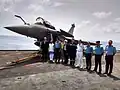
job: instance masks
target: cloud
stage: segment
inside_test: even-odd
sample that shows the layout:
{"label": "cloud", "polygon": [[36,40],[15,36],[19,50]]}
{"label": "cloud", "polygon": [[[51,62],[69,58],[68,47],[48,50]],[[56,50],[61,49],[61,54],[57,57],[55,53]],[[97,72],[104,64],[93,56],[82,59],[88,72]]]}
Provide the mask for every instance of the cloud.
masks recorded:
{"label": "cloud", "polygon": [[0,0],[0,12],[4,11],[8,12],[12,12],[14,8],[14,6],[18,3],[22,1],[23,0]]}
{"label": "cloud", "polygon": [[100,28],[100,24],[98,23],[94,24],[93,24],[90,29],[90,31],[95,32],[100,32],[101,31]]}
{"label": "cloud", "polygon": [[106,18],[110,16],[111,14],[112,16],[112,12],[94,12],[93,15],[94,16],[100,19]]}
{"label": "cloud", "polygon": [[106,24],[108,25],[103,26],[102,24],[98,23],[94,23],[90,21],[82,21],[82,23],[80,23],[76,29],[77,29],[75,32],[75,36],[76,40],[78,38],[89,40],[96,40],[94,39],[102,40],[106,40],[110,39],[110,38],[114,40],[118,40],[117,35],[119,35],[120,33],[120,29],[119,25],[120,27],[120,22],[113,22]]}
{"label": "cloud", "polygon": [[120,33],[120,23],[118,22],[119,23],[113,22],[111,23],[105,27],[104,26],[103,30],[106,34],[106,32],[109,33],[113,33],[111,34],[116,33]]}
{"label": "cloud", "polygon": [[88,20],[85,21],[82,21],[82,24],[90,24],[92,22]]}
{"label": "cloud", "polygon": [[79,24],[78,24],[76,28],[81,28],[86,26],[92,23],[92,22],[88,20],[85,20],[83,21]]}
{"label": "cloud", "polygon": [[36,4],[31,4],[28,6],[28,10],[30,10],[36,12],[40,11],[44,11],[44,7],[40,6],[42,5]]}
{"label": "cloud", "polygon": [[117,18],[113,21],[120,21],[120,16],[119,18]]}
{"label": "cloud", "polygon": [[[58,7],[64,4],[62,3],[57,1],[49,0],[33,0],[35,1],[31,0],[0,0],[0,10],[1,14],[3,12],[8,12],[12,13],[19,12],[17,13],[22,12],[20,13],[24,12],[23,13],[27,12],[31,13],[34,12],[32,13],[37,12],[39,11],[39,12],[43,11],[47,12],[45,11],[49,8],[50,9],[56,7]],[[30,12],[31,11],[33,12]]]}
{"label": "cloud", "polygon": [[49,8],[50,9],[64,5],[63,4],[63,3],[55,1],[54,2],[51,0],[36,0],[36,2],[32,2],[34,3],[28,5],[28,10],[32,11],[33,12],[47,12],[45,11]]}
{"label": "cloud", "polygon": [[53,7],[58,7],[63,5],[63,3],[59,2],[54,2]]}

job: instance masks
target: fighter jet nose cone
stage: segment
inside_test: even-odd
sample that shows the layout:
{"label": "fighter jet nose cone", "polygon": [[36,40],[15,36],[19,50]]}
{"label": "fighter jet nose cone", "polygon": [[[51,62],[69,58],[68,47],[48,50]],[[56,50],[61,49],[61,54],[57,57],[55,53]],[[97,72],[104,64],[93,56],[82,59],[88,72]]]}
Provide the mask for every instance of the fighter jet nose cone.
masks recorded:
{"label": "fighter jet nose cone", "polygon": [[7,27],[3,27],[13,32],[15,32],[19,33],[20,31],[18,27],[16,26],[5,26]]}
{"label": "fighter jet nose cone", "polygon": [[5,28],[16,33],[23,34],[24,35],[28,34],[28,31],[29,27],[27,26],[22,25],[20,26],[7,26],[3,28]]}
{"label": "fighter jet nose cone", "polygon": [[3,27],[9,30],[14,32],[18,32],[22,30],[20,26],[6,26],[8,27]]}
{"label": "fighter jet nose cone", "polygon": [[11,27],[10,26],[6,27],[3,27],[9,30],[13,31],[13,28],[15,27]]}
{"label": "fighter jet nose cone", "polygon": [[9,27],[5,27],[3,28],[9,29]]}

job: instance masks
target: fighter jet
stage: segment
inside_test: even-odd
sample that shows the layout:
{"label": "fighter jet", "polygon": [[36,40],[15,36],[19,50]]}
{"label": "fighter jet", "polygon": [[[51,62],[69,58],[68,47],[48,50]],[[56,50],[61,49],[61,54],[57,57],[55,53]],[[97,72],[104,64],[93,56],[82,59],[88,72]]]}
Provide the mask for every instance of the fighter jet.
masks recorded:
{"label": "fighter jet", "polygon": [[[75,26],[75,24],[72,24],[70,30],[67,32],[61,29],[59,30],[61,31],[56,30],[56,29],[52,24],[41,17],[36,18],[36,23],[32,24],[26,23],[26,22],[21,16],[17,15],[14,16],[20,19],[24,22],[24,25],[11,26],[3,27],[5,28],[12,31],[17,33],[20,34],[27,36],[27,37],[36,38],[37,40],[35,43],[35,45],[40,46],[40,43],[38,43],[44,39],[44,37],[48,37],[50,40],[50,35],[52,34],[54,42],[56,38],[63,39],[68,39],[65,37],[69,37],[74,38],[73,34]],[[94,42],[93,44],[95,45]],[[68,40],[70,40],[69,38]]]}

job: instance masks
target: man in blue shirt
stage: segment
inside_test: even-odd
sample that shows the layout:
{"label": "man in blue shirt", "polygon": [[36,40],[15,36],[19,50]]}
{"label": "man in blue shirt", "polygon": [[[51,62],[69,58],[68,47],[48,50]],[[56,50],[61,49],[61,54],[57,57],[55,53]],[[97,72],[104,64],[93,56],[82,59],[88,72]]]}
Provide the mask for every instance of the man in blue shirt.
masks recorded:
{"label": "man in blue shirt", "polygon": [[61,44],[59,40],[57,38],[57,41],[55,43],[55,63],[60,63],[60,52]]}
{"label": "man in blue shirt", "polygon": [[91,60],[93,52],[93,48],[91,47],[89,41],[85,50],[86,63],[86,67],[87,71],[90,71],[91,69]]}
{"label": "man in blue shirt", "polygon": [[104,52],[103,47],[100,46],[100,41],[96,41],[95,54],[95,66],[94,71],[97,72],[97,68],[99,63],[99,70],[98,74],[101,74],[101,58]]}
{"label": "man in blue shirt", "polygon": [[[109,77],[111,75],[113,67],[113,58],[116,53],[116,48],[112,46],[114,45],[112,45],[113,41],[111,40],[109,40],[108,44],[105,49],[106,54],[105,58],[106,62],[106,70],[104,74],[107,74]],[[110,67],[110,71],[109,68],[109,66]],[[108,72],[109,69],[109,73]]]}

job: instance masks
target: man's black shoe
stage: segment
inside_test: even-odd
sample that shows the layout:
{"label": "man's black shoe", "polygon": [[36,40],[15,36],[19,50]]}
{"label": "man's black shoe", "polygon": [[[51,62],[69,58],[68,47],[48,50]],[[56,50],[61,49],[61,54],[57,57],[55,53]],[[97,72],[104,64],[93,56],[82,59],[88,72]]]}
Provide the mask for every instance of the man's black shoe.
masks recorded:
{"label": "man's black shoe", "polygon": [[101,74],[101,72],[98,72],[98,74]]}
{"label": "man's black shoe", "polygon": [[87,71],[88,72],[89,72],[88,68]]}
{"label": "man's black shoe", "polygon": [[102,74],[109,74],[106,72],[104,73]]}
{"label": "man's black shoe", "polygon": [[97,72],[97,70],[92,70],[95,72]]}
{"label": "man's black shoe", "polygon": [[111,73],[108,73],[107,76],[111,76]]}
{"label": "man's black shoe", "polygon": [[57,63],[60,64],[60,62]]}

